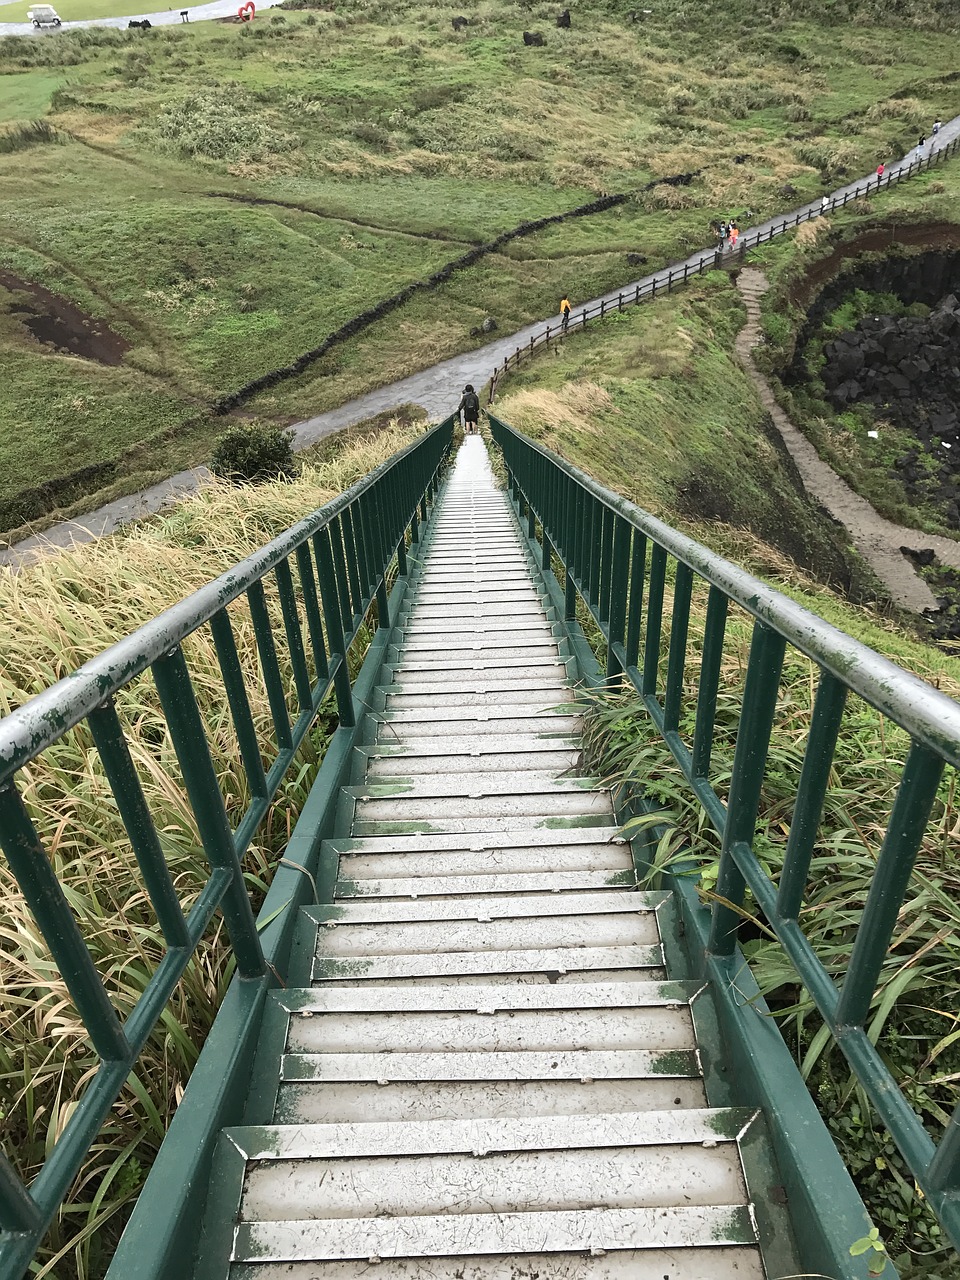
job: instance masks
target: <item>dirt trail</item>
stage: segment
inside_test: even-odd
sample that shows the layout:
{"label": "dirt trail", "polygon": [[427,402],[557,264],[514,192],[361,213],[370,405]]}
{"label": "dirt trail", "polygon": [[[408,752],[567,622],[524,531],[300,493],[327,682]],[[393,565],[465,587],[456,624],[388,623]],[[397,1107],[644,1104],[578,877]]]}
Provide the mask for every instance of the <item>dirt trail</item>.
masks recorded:
{"label": "dirt trail", "polygon": [[960,543],[945,537],[906,528],[885,519],[863,498],[857,494],[817,453],[813,446],[778,405],[770,386],[753,361],[751,350],[761,342],[760,300],[770,283],[760,270],[750,267],[740,271],[736,282],[747,309],[747,320],[736,341],[737,355],[755,386],[797,467],[808,495],[823,506],[829,514],[846,528],[856,549],[886,587],[894,603],[917,613],[939,607],[931,589],[900,550],[902,546],[917,550],[932,548],[940,562],[960,570]]}

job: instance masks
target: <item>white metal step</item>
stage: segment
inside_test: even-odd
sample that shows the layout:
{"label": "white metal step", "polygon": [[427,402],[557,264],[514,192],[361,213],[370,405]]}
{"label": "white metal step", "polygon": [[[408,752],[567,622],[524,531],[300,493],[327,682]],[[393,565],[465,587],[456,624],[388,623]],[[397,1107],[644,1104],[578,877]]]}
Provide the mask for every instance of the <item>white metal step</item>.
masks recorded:
{"label": "white metal step", "polygon": [[[378,737],[385,742],[399,741],[406,737],[436,737],[477,733],[507,735],[570,736],[581,728],[580,714],[564,712],[546,712],[520,708],[460,708],[449,706],[437,709],[433,714],[423,708],[389,709],[378,713],[377,717],[381,724]],[[517,714],[525,710],[528,714]]]}
{"label": "white metal step", "polygon": [[632,882],[633,868],[612,870],[563,872],[539,871],[534,873],[430,876],[419,875],[376,879],[368,878],[352,880],[344,877],[347,869],[341,868],[341,877],[337,883],[335,895],[338,901],[362,897],[387,898],[426,898],[438,896],[470,896],[492,894],[528,894],[541,893],[546,889],[552,894],[598,891]]}
{"label": "white metal step", "polygon": [[[663,955],[660,943],[647,945],[634,943],[629,945],[567,946],[498,949],[494,946],[485,946],[478,950],[435,953],[333,954],[321,950],[314,959],[312,982],[330,982],[426,979],[436,982],[477,978],[487,982],[495,980],[582,982],[603,974],[621,980],[621,971],[632,971],[646,980],[662,973]],[[645,972],[656,969],[656,975]]]}
{"label": "white metal step", "polygon": [[354,1258],[379,1261],[382,1257],[458,1257],[462,1254],[523,1254],[543,1251],[545,1247],[555,1252],[656,1248],[690,1248],[731,1244],[755,1244],[756,1235],[748,1208],[735,1206],[698,1206],[692,1207],[571,1210],[554,1212],[490,1213],[367,1219],[316,1219],[276,1222],[243,1222],[237,1227],[235,1258],[249,1257],[257,1261]]}
{"label": "white metal step", "polygon": [[[386,1121],[408,1121],[426,1119],[458,1119],[465,1115],[476,1117],[506,1117],[591,1115],[601,1113],[706,1107],[706,1095],[700,1078],[652,1077],[625,1080],[473,1081],[331,1082],[287,1081],[280,1084],[275,1115],[276,1122],[287,1124]],[[537,987],[515,986],[498,990],[565,990],[562,986]],[[373,990],[380,995],[411,988],[378,987]]]}
{"label": "white metal step", "polygon": [[[367,771],[368,778],[436,776],[451,773],[474,774],[480,772],[493,772],[526,770],[559,774],[577,766],[582,754],[578,746],[560,746],[551,749],[548,743],[530,735],[520,743],[513,737],[505,737],[500,744],[484,742],[481,746],[459,740],[444,747],[434,744],[426,751],[409,743],[402,748],[383,742],[370,750]],[[498,746],[514,749],[498,750]]]}
{"label": "white metal step", "polygon": [[[340,876],[353,885],[361,885],[368,880],[388,886],[394,879],[412,882],[418,877],[448,880],[466,876],[477,881],[508,875],[531,875],[541,878],[541,887],[549,889],[553,876],[603,874],[633,871],[632,856],[623,846],[608,843],[597,845],[579,845],[547,848],[525,847],[486,850],[480,858],[473,851],[439,850],[428,852],[372,853],[341,854]],[[550,883],[544,883],[543,877],[551,877]]]}
{"label": "white metal step", "polygon": [[461,851],[473,853],[485,853],[507,849],[542,849],[558,856],[573,846],[588,845],[595,847],[610,846],[627,850],[627,845],[617,826],[609,824],[589,828],[567,827],[541,831],[529,830],[495,833],[479,833],[465,837],[456,833],[434,833],[426,835],[395,835],[359,837],[344,837],[328,842],[329,846],[347,854],[409,854],[443,851]]}
{"label": "white metal step", "polygon": [[647,893],[621,888],[600,894],[564,895],[560,897],[547,893],[518,896],[509,895],[482,901],[399,901],[381,902],[353,901],[309,908],[308,914],[328,928],[364,923],[370,924],[448,921],[474,921],[485,923],[497,920],[568,918],[572,921],[587,916],[622,915],[638,921],[637,929],[646,936],[637,939],[646,942],[648,936],[657,936],[656,914],[668,896],[660,892]]}

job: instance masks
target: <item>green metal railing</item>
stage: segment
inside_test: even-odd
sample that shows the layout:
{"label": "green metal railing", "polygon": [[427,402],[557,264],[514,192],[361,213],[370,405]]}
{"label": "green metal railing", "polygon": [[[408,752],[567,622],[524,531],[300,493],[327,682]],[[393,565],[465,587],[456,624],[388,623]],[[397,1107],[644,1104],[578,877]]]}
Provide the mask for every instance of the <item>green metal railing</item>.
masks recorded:
{"label": "green metal railing", "polygon": [[[0,844],[101,1062],[33,1185],[26,1188],[6,1155],[0,1155],[0,1275],[8,1280],[23,1274],[217,910],[225,921],[240,981],[263,981],[266,964],[240,863],[325,699],[333,689],[340,725],[354,725],[355,711],[347,656],[376,604],[378,626],[389,627],[387,579],[407,571],[406,540],[416,540],[452,440],[454,419],[448,418],[333,501],[251,556],[0,721]],[[80,723],[87,724],[159,923],[166,949],[137,1003],[122,1024],[101,979],[18,785],[18,772]],[[148,671],[152,676],[210,871],[188,914],[181,907],[114,700],[116,693]],[[231,825],[182,644],[204,626],[210,629],[251,800],[236,825]],[[248,608],[274,732],[264,743],[255,726],[229,608]],[[282,629],[272,623],[265,587],[278,602]]]}
{"label": "green metal railing", "polygon": [[[730,563],[606,489],[546,449],[490,415],[494,438],[503,452],[511,493],[532,537],[539,525],[542,566],[548,574],[555,556],[565,570],[564,607],[567,622],[574,622],[580,597],[606,641],[608,679],[633,685],[722,842],[708,948],[715,957],[731,957],[736,947],[747,886],[955,1247],[960,1247],[960,1107],[935,1146],[866,1032],[866,1021],[945,765],[960,765],[960,705]],[[811,947],[799,921],[848,691],[853,692],[908,732],[910,745],[845,978],[838,987]],[[769,877],[753,848],[768,749],[773,729],[783,660],[788,643],[817,664],[820,675],[779,883]],[[728,609],[734,603],[753,616],[752,638],[725,804],[709,780]],[[709,584],[692,740],[680,733],[694,579]],[[673,582],[666,664],[661,659],[667,582]]]}

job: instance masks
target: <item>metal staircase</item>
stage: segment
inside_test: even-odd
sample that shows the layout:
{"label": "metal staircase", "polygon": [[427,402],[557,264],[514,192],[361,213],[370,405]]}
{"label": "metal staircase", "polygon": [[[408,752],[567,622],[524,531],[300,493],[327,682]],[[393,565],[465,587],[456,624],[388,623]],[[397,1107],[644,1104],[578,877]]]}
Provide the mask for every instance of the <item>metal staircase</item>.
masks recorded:
{"label": "metal staircase", "polygon": [[[467,438],[448,476],[453,419],[432,428],[344,494],[0,721],[0,846],[85,1029],[94,1063],[37,1176],[0,1154],[0,1280],[22,1280],[64,1204],[74,1213],[87,1159],[151,1038],[168,1034],[171,996],[218,915],[228,936],[234,977],[107,1271],[107,1280],[780,1280],[801,1275],[863,1280],[875,1273],[869,1218],[738,945],[744,919],[763,920],[953,1244],[960,1244],[960,1110],[933,1141],[868,1031],[920,841],[935,821],[944,766],[960,767],[960,708],[950,699],[596,482],[491,414],[508,486],[497,489],[481,438]],[[32,764],[71,732],[99,762],[103,820],[123,824],[135,892],[154,909],[156,963],[133,1007],[118,1011],[85,919],[49,855],[65,833],[33,806]],[[850,692],[905,731],[900,780],[848,965],[841,975],[827,971],[804,932],[806,894]],[[695,828],[688,862],[654,872],[660,816],[648,778],[608,791],[580,762],[578,688],[616,685],[666,751],[720,849],[716,894],[699,895]],[[787,646],[808,660],[817,686],[776,868],[758,858],[755,837]],[[192,897],[175,884],[132,750],[131,691],[142,680],[164,730],[135,745],[180,786],[200,874]],[[244,875],[244,855],[270,819],[289,812],[282,792],[322,714],[329,728],[314,780],[256,917]],[[225,796],[209,724],[234,737],[246,787]],[[195,664],[198,633],[208,634],[222,681]],[[739,654],[742,683],[720,690],[725,645]],[[69,831],[96,855],[99,828]]]}
{"label": "metal staircase", "polygon": [[204,1277],[306,1280],[316,1277],[629,1277],[634,1280],[761,1280],[764,1274],[737,1141],[752,1123],[750,1110],[707,1107],[690,1007],[703,988],[666,979],[658,918],[667,894],[638,892],[629,847],[619,837],[610,797],[598,779],[582,776],[572,688],[505,493],[495,488],[482,440],[467,438],[443,498],[396,649],[371,713],[379,726],[364,754],[365,780],[344,790],[340,805],[339,872],[333,904],[301,911],[299,987],[273,994],[255,1069],[255,1096],[270,1124],[223,1131],[200,1271]]}

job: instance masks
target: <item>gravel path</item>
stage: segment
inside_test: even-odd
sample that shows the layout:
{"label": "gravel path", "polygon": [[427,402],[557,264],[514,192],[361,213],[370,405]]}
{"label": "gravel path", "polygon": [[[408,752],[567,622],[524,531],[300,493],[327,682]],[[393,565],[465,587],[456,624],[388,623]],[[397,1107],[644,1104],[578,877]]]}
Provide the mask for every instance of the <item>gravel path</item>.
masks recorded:
{"label": "gravel path", "polygon": [[[410,402],[421,405],[432,419],[439,419],[454,408],[466,382],[482,387],[505,360],[542,338],[546,321],[539,321],[471,352],[463,353],[293,426],[295,447],[301,449],[342,428]],[[107,535],[125,524],[154,513],[196,489],[210,474],[203,467],[180,473],[155,486],[117,500],[79,518],[54,525],[40,535],[30,537],[0,552],[0,565],[17,567],[47,549],[68,546]],[[647,293],[654,282],[657,289],[677,286],[676,277],[696,274],[716,263],[716,248],[709,247],[610,293],[584,304],[584,309],[597,308],[601,300],[614,305],[620,296]],[[820,199],[789,213],[776,216],[741,233],[742,251],[794,228],[798,216],[802,220],[822,212]],[[873,174],[837,189],[830,196],[825,213],[852,197],[878,190],[878,179]],[[916,151],[886,165],[886,183],[909,178],[917,169]],[[960,116],[944,124],[936,140],[926,146],[926,159],[960,137]],[[582,311],[576,311],[571,319],[570,330],[582,325]],[[219,5],[202,6],[206,10],[226,6],[226,11],[236,12],[225,0]],[[125,24],[126,19],[104,20],[110,25]],[[550,321],[556,329],[558,316]]]}
{"label": "gravel path", "polygon": [[752,350],[761,340],[761,320],[760,299],[770,286],[766,276],[756,268],[745,268],[738,274],[737,285],[746,306],[748,318],[736,341],[737,355],[755,386],[797,467],[808,495],[822,505],[830,515],[846,528],[856,549],[888,589],[891,599],[900,606],[918,613],[938,607],[933,591],[900,549],[904,545],[914,550],[933,549],[941,563],[960,570],[960,543],[942,536],[923,533],[888,521],[850,487],[817,453],[814,447],[779,406],[770,386],[753,361]]}

